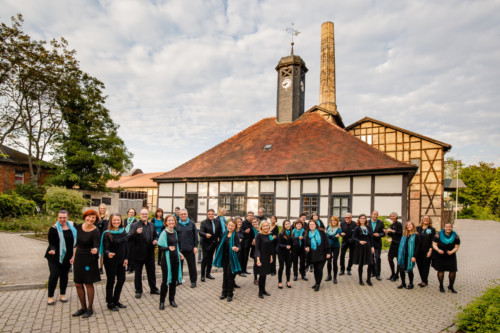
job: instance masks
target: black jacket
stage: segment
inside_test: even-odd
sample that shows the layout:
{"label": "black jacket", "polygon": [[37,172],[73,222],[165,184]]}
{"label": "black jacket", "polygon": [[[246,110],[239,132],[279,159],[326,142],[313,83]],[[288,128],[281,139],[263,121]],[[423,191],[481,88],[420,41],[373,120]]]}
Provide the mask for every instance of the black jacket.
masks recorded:
{"label": "black jacket", "polygon": [[[139,221],[132,224],[130,228],[129,232],[127,236],[130,244],[130,249],[133,259],[138,261],[142,261],[151,256],[154,256],[155,245],[153,245],[153,241],[158,239],[158,235],[154,226],[155,225],[148,221],[146,225],[143,221]],[[143,230],[141,234],[137,234],[137,229],[142,227]]]}
{"label": "black jacket", "polygon": [[309,237],[309,232],[305,232],[305,248],[309,247],[308,257],[309,259],[308,263],[309,262],[313,263],[318,262],[324,260],[326,260],[326,255],[330,253],[330,247],[328,238],[325,232],[321,230],[317,230],[320,234],[321,238],[321,244],[315,249],[317,250],[313,250],[311,246],[311,240]]}
{"label": "black jacket", "polygon": [[[219,244],[222,237],[222,229],[219,221],[215,219],[213,221],[215,228],[215,234],[214,232],[212,222],[208,219],[206,219],[201,222],[199,233],[200,238],[201,236],[201,246],[204,251],[211,249]],[[207,238],[207,234],[211,234],[211,238]]]}
{"label": "black jacket", "polygon": [[[49,244],[45,254],[45,258],[50,262],[55,263],[59,263],[60,250],[59,247],[60,242],[59,238],[59,234],[55,225],[55,224],[49,229],[48,236],[48,242]],[[69,244],[66,244],[66,253],[64,261],[69,261],[73,254],[73,243]],[[54,256],[47,253],[52,250],[56,250]],[[68,225],[70,223],[75,227],[77,226],[71,221],[67,221]]]}
{"label": "black jacket", "polygon": [[[372,241],[372,246],[376,249],[382,249],[382,239],[385,235],[384,228],[384,223],[381,221],[377,219],[375,229],[372,228],[372,223],[370,218],[367,223],[367,226],[370,231],[372,235],[373,243]],[[380,237],[373,236],[374,233],[378,233]]]}
{"label": "black jacket", "polygon": [[193,249],[198,247],[198,232],[196,226],[194,222],[190,221],[186,226],[181,225],[183,224],[178,223],[175,228],[177,232],[178,241],[179,243],[179,247],[180,251],[193,251]]}
{"label": "black jacket", "polygon": [[356,226],[356,223],[352,221],[348,224],[344,221],[345,222],[341,222],[340,226],[343,234],[344,232],[346,236],[342,236],[342,242],[341,246],[344,247],[348,246],[353,243],[352,238],[353,232]]}

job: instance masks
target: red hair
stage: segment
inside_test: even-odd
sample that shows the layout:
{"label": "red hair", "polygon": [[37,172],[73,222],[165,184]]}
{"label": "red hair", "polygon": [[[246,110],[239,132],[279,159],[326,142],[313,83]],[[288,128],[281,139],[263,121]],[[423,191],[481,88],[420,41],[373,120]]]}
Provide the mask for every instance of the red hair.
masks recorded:
{"label": "red hair", "polygon": [[96,221],[100,220],[99,219],[99,215],[98,212],[92,209],[88,209],[90,210],[86,210],[83,214],[82,219],[86,220],[85,219],[86,216],[90,216],[95,215],[96,217]]}

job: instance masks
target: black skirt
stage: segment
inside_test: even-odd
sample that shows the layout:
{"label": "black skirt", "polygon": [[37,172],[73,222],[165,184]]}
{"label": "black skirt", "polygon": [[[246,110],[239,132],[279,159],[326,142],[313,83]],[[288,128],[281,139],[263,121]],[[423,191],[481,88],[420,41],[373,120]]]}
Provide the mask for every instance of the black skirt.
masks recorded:
{"label": "black skirt", "polygon": [[89,249],[81,249],[81,250],[77,248],[75,256],[74,265],[73,263],[74,281],[75,283],[84,284],[89,284],[101,281],[98,265],[98,255],[91,254]]}
{"label": "black skirt", "polygon": [[368,243],[362,245],[358,242],[355,247],[353,258],[353,263],[356,265],[372,265],[374,262],[373,255],[371,251],[371,245]]}

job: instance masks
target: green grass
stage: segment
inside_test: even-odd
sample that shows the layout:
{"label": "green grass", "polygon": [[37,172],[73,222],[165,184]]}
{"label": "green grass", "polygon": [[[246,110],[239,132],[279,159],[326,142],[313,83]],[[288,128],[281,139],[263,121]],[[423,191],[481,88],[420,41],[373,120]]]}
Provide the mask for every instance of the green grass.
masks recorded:
{"label": "green grass", "polygon": [[[33,232],[37,235],[46,235],[50,227],[57,221],[55,216],[45,215],[38,215],[30,216],[27,215],[15,218],[11,217],[7,217],[0,220],[0,231],[21,232]],[[78,219],[77,223],[81,223],[82,221]]]}

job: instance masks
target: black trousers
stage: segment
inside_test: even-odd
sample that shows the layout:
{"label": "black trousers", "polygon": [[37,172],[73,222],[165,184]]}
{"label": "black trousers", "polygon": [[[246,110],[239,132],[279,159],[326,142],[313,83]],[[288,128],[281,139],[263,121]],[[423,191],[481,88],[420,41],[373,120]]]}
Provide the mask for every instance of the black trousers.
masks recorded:
{"label": "black trousers", "polygon": [[251,248],[251,241],[249,242],[245,242],[244,240],[243,244],[243,248],[241,252],[241,264],[242,272],[246,272],[247,270],[248,263],[250,250]]}
{"label": "black trousers", "polygon": [[378,277],[381,273],[381,249],[377,248],[375,248],[374,253],[374,263],[372,266],[372,268],[371,273]]}
{"label": "black trousers", "polygon": [[333,264],[333,277],[335,278],[337,277],[338,269],[338,259],[340,251],[340,247],[331,247],[331,254],[330,258],[327,259],[327,268],[328,276],[331,276],[332,270],[332,262]]}
{"label": "black trousers", "polygon": [[340,267],[341,271],[345,271],[346,266],[345,265],[345,258],[347,250],[349,250],[349,256],[347,268],[347,271],[351,271],[351,270],[353,263],[354,251],[355,247],[355,243],[348,240],[344,242],[342,242],[340,254]]}
{"label": "black trousers", "polygon": [[[303,278],[306,274],[306,256],[305,252],[303,248],[299,249],[297,249],[293,251],[292,256],[293,266],[293,270],[294,276],[298,276],[299,271],[301,273],[300,274]],[[300,258],[300,269],[298,262]]]}
{"label": "black trousers", "polygon": [[[119,303],[120,297],[124,283],[126,279],[126,270],[123,265],[123,261],[120,263],[109,260],[104,259],[104,265],[106,273],[107,280],[106,287],[106,302],[115,304]],[[116,279],[116,286],[115,283],[115,277]]]}
{"label": "black trousers", "polygon": [[[404,269],[400,267],[400,275],[402,283],[402,285],[406,286],[405,274],[405,270]],[[412,285],[413,285],[413,283],[414,275],[413,270],[408,270],[410,271],[407,271],[409,279],[409,284]]]}
{"label": "black trousers", "polygon": [[279,264],[278,275],[278,282],[282,284],[282,280],[283,270],[286,269],[286,281],[289,282],[290,280],[291,271],[292,263],[292,254],[287,251],[281,251],[278,255]]}
{"label": "black trousers", "polygon": [[175,300],[176,288],[176,283],[178,280],[179,268],[179,264],[176,252],[175,251],[175,256],[170,256],[170,262],[172,271],[171,274],[171,282],[167,285],[169,267],[167,265],[165,255],[169,255],[169,253],[165,253],[162,257],[161,263],[162,277],[162,281],[160,289],[160,303],[164,303],[166,298],[167,292],[168,290],[169,298],[170,303]]}
{"label": "black trousers", "polygon": [[234,292],[234,288],[235,274],[232,273],[231,268],[229,262],[228,264],[223,266],[223,276],[222,291],[222,295],[225,296],[229,297],[233,297]]}
{"label": "black trousers", "polygon": [[137,293],[143,293],[142,278],[142,274],[143,266],[145,266],[147,275],[148,283],[151,291],[157,290],[156,283],[155,260],[154,255],[150,255],[144,260],[135,260],[134,264],[135,274],[135,280],[134,278],[135,285],[135,289]]}
{"label": "black trousers", "polygon": [[71,265],[68,261],[63,261],[62,264],[58,262],[56,263],[48,261],[49,271],[50,273],[48,283],[48,297],[54,297],[54,293],[57,286],[57,283],[59,279],[60,295],[65,295],[68,283],[68,276]]}
{"label": "black trousers", "polygon": [[326,260],[320,260],[322,261],[312,263],[314,270],[314,272],[315,284],[319,286],[321,283],[323,276],[323,270]]}
{"label": "black trousers", "polygon": [[[189,272],[190,280],[191,283],[196,283],[197,281],[196,257],[193,250],[189,251],[181,251],[184,257],[187,262]],[[183,266],[184,262],[183,260],[181,263],[181,268],[183,271]]]}
{"label": "black trousers", "polygon": [[265,289],[266,280],[266,276],[268,276],[264,274],[260,274],[259,277],[259,282],[258,280],[259,286],[259,295],[264,293],[266,288]]}
{"label": "black trousers", "polygon": [[422,282],[424,282],[427,286],[428,282],[428,279],[431,262],[431,258],[426,256],[427,252],[422,255],[418,255],[416,258],[416,261],[420,277]]}
{"label": "black trousers", "polygon": [[211,274],[212,264],[214,256],[215,251],[217,246],[213,245],[212,247],[207,249],[203,248],[202,249],[202,256],[203,254],[201,265],[201,276],[204,277]]}

